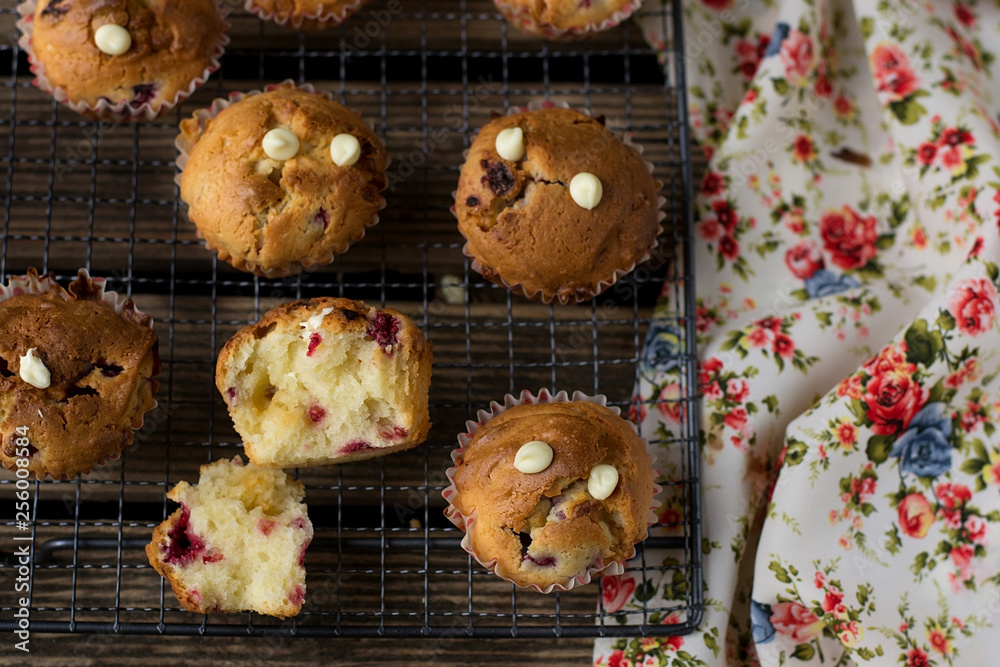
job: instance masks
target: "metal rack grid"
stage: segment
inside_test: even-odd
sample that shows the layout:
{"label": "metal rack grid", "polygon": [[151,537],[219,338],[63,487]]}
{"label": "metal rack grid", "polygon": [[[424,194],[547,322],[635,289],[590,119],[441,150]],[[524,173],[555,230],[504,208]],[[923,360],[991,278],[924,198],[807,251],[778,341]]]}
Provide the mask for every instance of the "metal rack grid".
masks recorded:
{"label": "metal rack grid", "polygon": [[[699,622],[702,605],[694,370],[693,287],[689,272],[691,168],[687,147],[680,9],[669,5],[654,16],[673,39],[662,52],[645,45],[634,22],[584,42],[546,44],[510,30],[488,0],[373,0],[338,31],[306,35],[262,23],[238,9],[231,15],[233,40],[218,75],[180,108],[154,122],[118,125],[87,121],[32,87],[25,54],[17,47],[12,0],[0,0],[0,70],[0,138],[5,199],[0,244],[0,279],[33,267],[55,272],[63,284],[83,265],[154,317],[164,366],[158,406],[121,460],[70,481],[32,482],[30,625],[35,632],[317,636],[507,637],[618,636],[688,632]],[[300,471],[317,535],[306,556],[308,595],[301,615],[283,622],[253,614],[198,616],[183,611],[141,551],[155,526],[174,509],[163,494],[180,480],[196,481],[199,464],[240,454],[240,444],[212,381],[215,354],[235,331],[281,302],[329,293],[393,306],[409,314],[435,344],[431,438],[416,450],[344,466]],[[641,566],[629,571],[643,591],[648,578],[668,576],[683,594],[671,602],[648,600],[626,625],[602,609],[599,584],[547,596],[518,589],[489,574],[459,549],[460,533],[440,516],[448,455],[467,418],[505,393],[544,387],[601,393],[628,412],[643,346],[656,294],[670,289],[678,311],[665,317],[681,341],[674,360],[682,370],[681,475],[664,481],[681,501],[683,520],[661,526],[639,551]],[[543,96],[607,115],[609,128],[630,132],[663,181],[667,215],[658,255],[593,302],[577,306],[546,306],[512,296],[471,271],[448,207],[464,148],[492,111],[502,112]],[[329,267],[295,278],[268,281],[235,271],[202,248],[181,207],[173,179],[177,122],[213,98],[287,78],[311,82],[372,120],[391,153],[389,204],[376,228]],[[0,471],[0,556],[0,632],[13,629],[14,561],[13,475]],[[682,555],[674,566],[646,562],[644,549],[669,546]],[[673,611],[682,619],[671,627],[658,624]],[[658,56],[675,66],[660,68]]]}

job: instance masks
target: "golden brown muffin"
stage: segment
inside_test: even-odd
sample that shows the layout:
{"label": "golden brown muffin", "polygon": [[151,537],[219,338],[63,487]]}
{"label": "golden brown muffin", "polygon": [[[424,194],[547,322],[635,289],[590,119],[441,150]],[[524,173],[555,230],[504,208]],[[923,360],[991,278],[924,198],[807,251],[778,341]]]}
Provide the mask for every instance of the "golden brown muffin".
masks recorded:
{"label": "golden brown muffin", "polygon": [[[454,490],[444,514],[468,533],[468,548],[483,565],[496,559],[495,573],[521,586],[566,586],[575,578],[632,557],[635,544],[645,539],[654,490],[652,465],[644,443],[630,424],[605,407],[584,401],[516,405],[481,426],[455,460],[456,467],[451,470]],[[527,474],[515,467],[515,459],[521,447],[532,441],[547,442],[553,453],[550,465],[540,472]],[[592,496],[588,484],[593,469],[603,463],[614,467],[620,477],[614,491],[602,501]]]}
{"label": "golden brown muffin", "polygon": [[260,321],[239,331],[224,347],[217,360],[216,384],[244,441],[247,456],[258,465],[284,468],[338,463],[374,457],[410,448],[424,441],[430,428],[428,401],[433,347],[408,317],[392,309],[379,310],[364,303],[341,298],[323,297],[284,304],[266,314]]}
{"label": "golden brown muffin", "polygon": [[[27,454],[29,471],[41,480],[46,474],[58,479],[90,472],[94,466],[119,457],[122,451],[133,442],[133,430],[142,426],[143,414],[155,405],[153,395],[159,383],[152,379],[160,370],[157,341],[149,316],[138,311],[131,300],[125,301],[119,315],[103,298],[103,279],[92,280],[83,269],[65,291],[50,273],[39,278],[33,268],[25,281],[40,285],[42,289],[12,289],[13,295],[0,302],[0,443],[0,463],[13,470],[22,454]],[[50,375],[48,387],[41,388],[22,377],[22,364],[44,367]],[[29,445],[20,447],[19,437],[28,437]]]}
{"label": "golden brown muffin", "polygon": [[[466,251],[476,262],[473,266],[490,280],[531,297],[541,294],[542,300],[583,301],[592,298],[634,265],[653,247],[660,229],[657,191],[659,187],[638,151],[622,142],[597,119],[569,109],[550,107],[496,118],[482,128],[471,147],[461,171],[455,204],[459,230],[468,241]],[[595,175],[604,187],[601,201],[590,211],[578,205],[570,195],[569,184],[581,171]],[[525,153],[519,161],[502,159],[496,148],[497,135],[510,128],[521,128]]]}
{"label": "golden brown muffin", "polygon": [[[380,193],[386,186],[387,153],[376,136],[358,116],[323,96],[283,84],[268,92],[248,96],[222,110],[216,117],[204,120],[198,115],[181,123],[180,145],[188,154],[181,178],[181,196],[189,207],[189,218],[197,226],[209,248],[217,251],[220,258],[243,270],[270,277],[290,275],[332,261],[335,254],[345,253],[351,242],[363,236],[366,228],[376,222],[384,201]],[[278,128],[291,131],[302,143],[296,156],[283,161],[269,158],[262,145],[265,134]],[[361,156],[353,166],[336,166],[330,154],[331,141],[339,134],[351,134],[360,142]]]}
{"label": "golden brown muffin", "polygon": [[[85,104],[88,112],[97,108],[100,100],[107,100],[111,107],[129,116],[137,116],[148,110],[151,117],[172,106],[204,81],[217,65],[217,58],[225,41],[225,23],[216,0],[38,0],[32,24],[33,59],[42,65],[47,82],[61,90],[66,102]],[[126,28],[131,38],[131,48],[119,55],[110,55],[99,49],[95,41],[96,31],[108,23]]]}
{"label": "golden brown muffin", "polygon": [[182,606],[195,613],[255,611],[259,613],[284,618],[298,614],[304,601],[306,590],[305,552],[313,536],[313,527],[308,517],[303,484],[282,471],[264,469],[235,458],[230,461],[220,460],[201,467],[198,485],[179,482],[166,496],[182,505],[169,518],[158,526],[145,550],[151,566],[168,581]]}
{"label": "golden brown muffin", "polygon": [[318,30],[337,26],[358,10],[368,0],[248,0],[246,8],[262,18],[272,20],[280,24],[308,30]]}
{"label": "golden brown muffin", "polygon": [[523,32],[550,39],[579,37],[613,28],[632,14],[642,4],[640,0],[495,0],[495,4],[510,22]]}

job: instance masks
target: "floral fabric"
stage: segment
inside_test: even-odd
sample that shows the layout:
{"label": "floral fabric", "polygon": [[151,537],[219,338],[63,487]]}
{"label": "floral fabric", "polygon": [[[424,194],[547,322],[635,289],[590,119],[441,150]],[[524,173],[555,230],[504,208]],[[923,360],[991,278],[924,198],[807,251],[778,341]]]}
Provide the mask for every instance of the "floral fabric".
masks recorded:
{"label": "floral fabric", "polygon": [[[685,6],[686,59],[692,124],[710,163],[697,197],[694,268],[696,274],[706,611],[700,629],[686,637],[602,640],[595,645],[594,665],[987,665],[1000,663],[1000,432],[995,426],[1000,410],[1000,192],[1000,87],[995,59],[1000,49],[1000,3],[993,1],[689,0]],[[636,395],[643,433],[669,442],[683,409],[675,400],[684,381],[680,369],[657,363],[679,333],[661,324],[650,331]],[[684,591],[670,578],[638,590],[629,574],[603,581],[603,606],[628,623],[644,599],[683,601]],[[661,445],[658,452],[666,479],[679,475],[679,446]],[[667,521],[681,518],[678,501],[667,496],[662,510]],[[680,554],[646,552],[646,562],[676,562]],[[648,40],[662,44],[660,26],[643,24]],[[658,311],[666,317],[676,308],[666,293]],[[653,622],[678,622],[675,614]]]}

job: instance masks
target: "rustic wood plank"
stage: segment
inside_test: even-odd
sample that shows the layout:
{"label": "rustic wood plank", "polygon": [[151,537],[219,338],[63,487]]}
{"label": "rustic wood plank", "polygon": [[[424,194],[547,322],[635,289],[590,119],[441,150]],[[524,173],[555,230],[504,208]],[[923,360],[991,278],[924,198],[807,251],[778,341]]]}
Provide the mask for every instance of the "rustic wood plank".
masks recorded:
{"label": "rustic wood plank", "polygon": [[[477,410],[507,392],[551,386],[605,393],[617,404],[628,401],[651,307],[636,307],[628,289],[593,304],[555,308],[509,296],[470,271],[449,205],[465,146],[491,113],[550,94],[607,117],[609,126],[632,135],[664,184],[666,241],[650,264],[651,275],[672,279],[673,243],[684,214],[674,95],[655,80],[626,87],[613,77],[588,79],[564,66],[586,50],[596,73],[602,58],[633,67],[656,67],[651,58],[632,58],[646,48],[634,24],[586,41],[547,45],[549,77],[544,80],[539,41],[506,29],[489,0],[405,0],[397,12],[393,0],[375,0],[342,28],[322,34],[302,34],[262,23],[238,9],[225,70],[179,109],[153,123],[120,126],[92,123],[57,105],[20,75],[14,97],[0,90],[0,119],[16,114],[13,155],[0,158],[0,171],[14,164],[4,262],[9,273],[44,264],[65,277],[87,262],[154,317],[165,364],[159,405],[122,459],[78,480],[33,486],[38,498],[36,546],[55,539],[82,539],[76,549],[58,550],[36,572],[32,619],[60,621],[134,621],[192,623],[138,549],[124,549],[119,563],[117,544],[142,543],[167,511],[163,493],[180,479],[195,480],[199,464],[240,453],[238,438],[212,383],[215,355],[233,332],[279,303],[305,295],[338,294],[389,304],[413,316],[435,344],[431,437],[424,446],[386,459],[301,471],[318,536],[307,557],[309,592],[301,624],[329,625],[338,609],[357,614],[350,622],[376,625],[384,607],[386,625],[422,624],[423,613],[460,614],[469,610],[469,577],[478,624],[510,627],[511,587],[481,570],[459,549],[418,549],[338,548],[338,539],[457,537],[441,516],[443,477],[456,436]],[[201,245],[176,196],[174,139],[178,121],[222,94],[298,73],[302,61],[304,77],[371,119],[393,157],[393,183],[381,223],[334,264],[298,279],[259,281],[217,262]],[[38,664],[242,664],[250,661],[315,664],[329,657],[329,645],[321,640],[36,635],[31,660]],[[522,664],[524,655],[543,656],[550,664],[578,664],[590,658],[590,640],[355,640],[336,643],[339,661],[393,661],[408,664]],[[556,597],[514,592],[520,625],[553,625]],[[598,588],[592,585],[558,597],[559,614],[592,614]],[[441,289],[443,279],[457,278],[467,293],[467,303],[449,303]],[[12,570],[0,567],[0,604],[8,604]],[[13,15],[0,12],[0,35],[13,31]],[[79,548],[95,538],[112,540],[113,549]],[[0,525],[0,549],[9,544],[14,528]],[[257,75],[259,49],[267,51],[264,82]],[[0,503],[10,502],[11,484],[0,484]],[[462,57],[472,72],[463,88]],[[246,623],[245,615],[211,622]],[[0,0],[0,11],[14,7],[14,0]],[[431,617],[436,627],[449,617]],[[592,624],[568,618],[564,624]]]}

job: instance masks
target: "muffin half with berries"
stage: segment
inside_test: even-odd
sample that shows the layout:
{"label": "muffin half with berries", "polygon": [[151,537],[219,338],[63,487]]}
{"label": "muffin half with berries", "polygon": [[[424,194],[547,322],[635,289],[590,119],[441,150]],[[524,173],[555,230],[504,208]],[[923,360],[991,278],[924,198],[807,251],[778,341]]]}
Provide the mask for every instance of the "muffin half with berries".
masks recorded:
{"label": "muffin half with berries", "polygon": [[285,304],[267,313],[260,321],[241,330],[224,346],[217,361],[216,384],[227,405],[238,433],[242,436],[247,456],[258,465],[284,468],[338,463],[379,456],[413,447],[424,441],[430,428],[428,400],[433,347],[410,319],[394,309],[379,310],[360,301],[324,297]]}
{"label": "muffin half with berries", "polygon": [[145,548],[151,566],[168,581],[182,606],[193,613],[254,611],[263,614],[284,618],[298,614],[305,599],[305,552],[314,534],[304,501],[304,485],[282,471],[264,469],[235,458],[231,460],[221,460],[201,467],[198,485],[179,482],[166,496],[180,504],[180,508],[154,530],[152,541]]}

